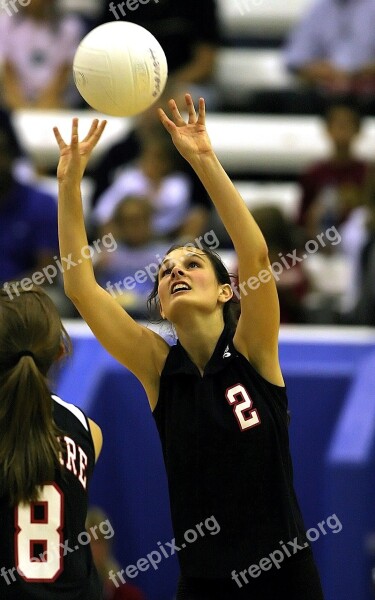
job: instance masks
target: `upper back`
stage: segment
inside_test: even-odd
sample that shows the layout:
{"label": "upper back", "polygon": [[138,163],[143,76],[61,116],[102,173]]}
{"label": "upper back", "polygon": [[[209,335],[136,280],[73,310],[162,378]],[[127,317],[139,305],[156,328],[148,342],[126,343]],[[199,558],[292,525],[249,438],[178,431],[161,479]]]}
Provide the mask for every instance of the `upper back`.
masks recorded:
{"label": "upper back", "polygon": [[[66,445],[66,453],[61,457],[62,471],[56,469],[54,480],[44,485],[38,502],[29,505],[9,506],[6,496],[0,499],[0,528],[2,535],[0,546],[0,563],[7,570],[7,576],[0,578],[0,595],[2,599],[26,597],[30,599],[45,600],[80,598],[90,600],[96,600],[97,579],[85,533],[85,522],[87,510],[87,493],[95,462],[94,446],[86,416],[77,407],[66,403],[56,396],[52,396],[54,419],[58,428],[63,431]],[[39,559],[47,551],[46,560]]]}

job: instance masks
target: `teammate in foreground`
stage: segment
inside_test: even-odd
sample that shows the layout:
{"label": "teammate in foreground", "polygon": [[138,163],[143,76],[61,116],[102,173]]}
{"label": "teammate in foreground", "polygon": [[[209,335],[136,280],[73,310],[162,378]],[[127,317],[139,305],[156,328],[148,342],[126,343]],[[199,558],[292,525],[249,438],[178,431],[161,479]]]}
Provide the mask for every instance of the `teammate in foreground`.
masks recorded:
{"label": "teammate in foreground", "polygon": [[51,394],[46,376],[50,368],[69,348],[70,342],[56,309],[49,297],[38,287],[10,299],[6,291],[0,291],[0,563],[0,599],[5,600],[101,600],[100,587],[88,544],[80,535],[85,529],[88,488],[95,462],[100,452],[102,441],[101,430],[76,407]]}
{"label": "teammate in foreground", "polygon": [[[212,516],[220,523],[218,535],[201,537],[179,552],[181,574],[177,600],[234,600],[238,598],[260,600],[322,600],[322,591],[293,487],[288,435],[287,398],[278,358],[279,305],[274,281],[271,275],[266,244],[260,230],[215,155],[205,128],[205,103],[200,98],[198,116],[190,95],[186,95],[188,123],[182,118],[173,99],[169,104],[172,120],[159,108],[160,120],[170,134],[177,149],[196,172],[211,198],[233,242],[238,258],[241,289],[241,314],[237,326],[231,318],[232,292],[229,275],[217,256],[208,249],[193,246],[172,248],[163,259],[152,297],[159,305],[161,316],[173,324],[179,341],[172,348],[157,334],[135,322],[95,280],[91,263],[86,260],[64,274],[65,290],[98,339],[115,358],[133,372],[144,386],[161,438],[169,484],[172,517],[177,547],[184,544],[184,532]],[[59,231],[61,257],[69,256],[78,263],[81,248],[87,244],[81,205],[80,182],[91,153],[106,125],[95,120],[86,138],[78,143],[78,121],[74,119],[70,144],[65,143],[56,128],[55,133],[61,154],[58,169],[59,191]],[[281,548],[280,543],[291,550],[278,565],[270,560],[256,573],[251,567]],[[295,553],[288,542],[299,547]]]}

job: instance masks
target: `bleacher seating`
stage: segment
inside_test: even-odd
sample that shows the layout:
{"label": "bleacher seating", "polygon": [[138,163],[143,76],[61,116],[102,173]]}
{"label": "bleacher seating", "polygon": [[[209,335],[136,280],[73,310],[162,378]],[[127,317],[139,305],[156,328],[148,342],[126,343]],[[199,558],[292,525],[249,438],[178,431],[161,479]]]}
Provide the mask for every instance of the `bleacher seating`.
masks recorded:
{"label": "bleacher seating", "polygon": [[[277,37],[284,36],[291,26],[293,26],[303,13],[314,0],[288,0],[288,2],[280,2],[280,0],[217,0],[219,20],[223,37],[230,38],[263,37],[261,36]],[[75,10],[87,15],[96,15],[100,4],[99,0],[59,0],[62,9],[66,11]]]}
{"label": "bleacher seating", "polygon": [[[259,116],[215,113],[207,116],[207,125],[213,145],[225,168],[232,173],[246,174],[254,171],[268,173],[298,173],[312,162],[325,157],[329,152],[329,142],[321,119],[317,117]],[[58,156],[58,150],[52,130],[53,125],[59,126],[63,134],[68,138],[72,116],[80,117],[82,133],[87,130],[92,119],[99,115],[91,111],[24,111],[14,113],[14,124],[22,142],[39,167],[55,168]],[[116,141],[127,133],[131,126],[131,119],[109,117],[107,129],[93,156],[97,157]],[[375,118],[364,119],[363,129],[357,144],[357,154],[371,161],[375,155]]]}
{"label": "bleacher seating", "polygon": [[281,51],[277,49],[261,49],[239,48],[232,47],[228,48],[219,48],[217,60],[215,80],[220,96],[220,100],[224,105],[228,103],[232,106],[236,104],[243,105],[249,97],[252,92],[265,91],[291,90],[297,87],[297,79],[287,71],[283,63]]}
{"label": "bleacher seating", "polygon": [[277,206],[283,212],[285,216],[295,220],[298,213],[301,192],[298,184],[293,182],[285,183],[257,183],[249,181],[234,181],[235,185],[249,208],[251,209],[259,205],[271,204]]}
{"label": "bleacher seating", "polygon": [[223,37],[227,38],[272,37],[282,38],[306,11],[314,0],[289,0],[285,2],[278,0],[217,0]]}
{"label": "bleacher seating", "polygon": [[79,117],[80,123],[80,133],[87,132],[93,118],[106,118],[108,122],[105,134],[93,154],[93,161],[110,147],[114,143],[128,132],[132,124],[130,120],[116,117],[108,117],[89,110],[60,111],[56,110],[43,111],[33,110],[21,110],[13,113],[13,123],[22,145],[29,154],[38,168],[42,170],[54,168],[57,164],[58,156],[58,149],[53,132],[53,127],[58,126],[65,140],[70,140],[71,122],[74,116]]}
{"label": "bleacher seating", "polygon": [[79,12],[84,15],[90,17],[95,18],[97,15],[101,7],[101,3],[100,0],[59,0],[59,4],[61,9],[65,12]]}

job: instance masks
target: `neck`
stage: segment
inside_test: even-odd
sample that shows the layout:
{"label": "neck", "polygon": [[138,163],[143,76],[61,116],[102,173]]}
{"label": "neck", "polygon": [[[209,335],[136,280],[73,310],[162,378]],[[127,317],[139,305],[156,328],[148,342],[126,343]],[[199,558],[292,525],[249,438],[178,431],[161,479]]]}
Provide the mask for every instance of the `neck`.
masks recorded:
{"label": "neck", "polygon": [[352,156],[350,147],[344,147],[340,148],[335,148],[334,162],[339,163],[343,163],[350,162],[353,158]]}
{"label": "neck", "polygon": [[49,23],[52,19],[52,11],[51,11],[45,8],[47,7],[41,6],[39,10],[34,10],[33,12],[27,13],[25,11],[25,17],[37,22],[47,22]]}
{"label": "neck", "polygon": [[211,319],[204,315],[200,318],[196,317],[194,320],[182,325],[175,325],[176,333],[181,344],[192,361],[197,367],[202,375],[206,365],[210,359],[215,349],[218,340],[224,328],[222,313],[219,315],[213,315]]}

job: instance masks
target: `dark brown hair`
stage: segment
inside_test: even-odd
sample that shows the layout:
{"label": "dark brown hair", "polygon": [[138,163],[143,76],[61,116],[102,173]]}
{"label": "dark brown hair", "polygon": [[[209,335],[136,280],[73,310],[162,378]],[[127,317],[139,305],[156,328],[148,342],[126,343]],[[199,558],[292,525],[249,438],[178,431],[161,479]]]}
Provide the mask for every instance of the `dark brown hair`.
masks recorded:
{"label": "dark brown hair", "polygon": [[[223,263],[219,255],[208,246],[204,244],[197,245],[195,241],[184,245],[177,244],[173,244],[165,254],[166,257],[171,252],[178,249],[183,248],[199,249],[207,256],[214,270],[216,277],[218,283],[232,285],[231,279],[235,277],[230,275],[226,267]],[[238,304],[233,297],[223,305],[223,316],[225,325],[232,331],[234,331],[236,327],[238,318]],[[154,283],[153,289],[148,298],[147,305],[151,316],[155,315],[159,300],[158,295],[158,289],[159,281],[157,276]]]}
{"label": "dark brown hair", "polygon": [[[47,373],[52,365],[62,353],[68,353],[71,347],[69,338],[62,324],[57,310],[50,298],[39,288],[35,287],[30,291],[17,290],[17,295],[8,295],[4,289],[0,290],[0,497],[6,495],[12,505],[24,502],[36,501],[38,497],[38,487],[54,479],[55,469],[60,467],[60,455],[62,448],[59,440],[62,435],[53,421],[52,400],[47,378]],[[31,355],[23,355],[26,350]]]}

